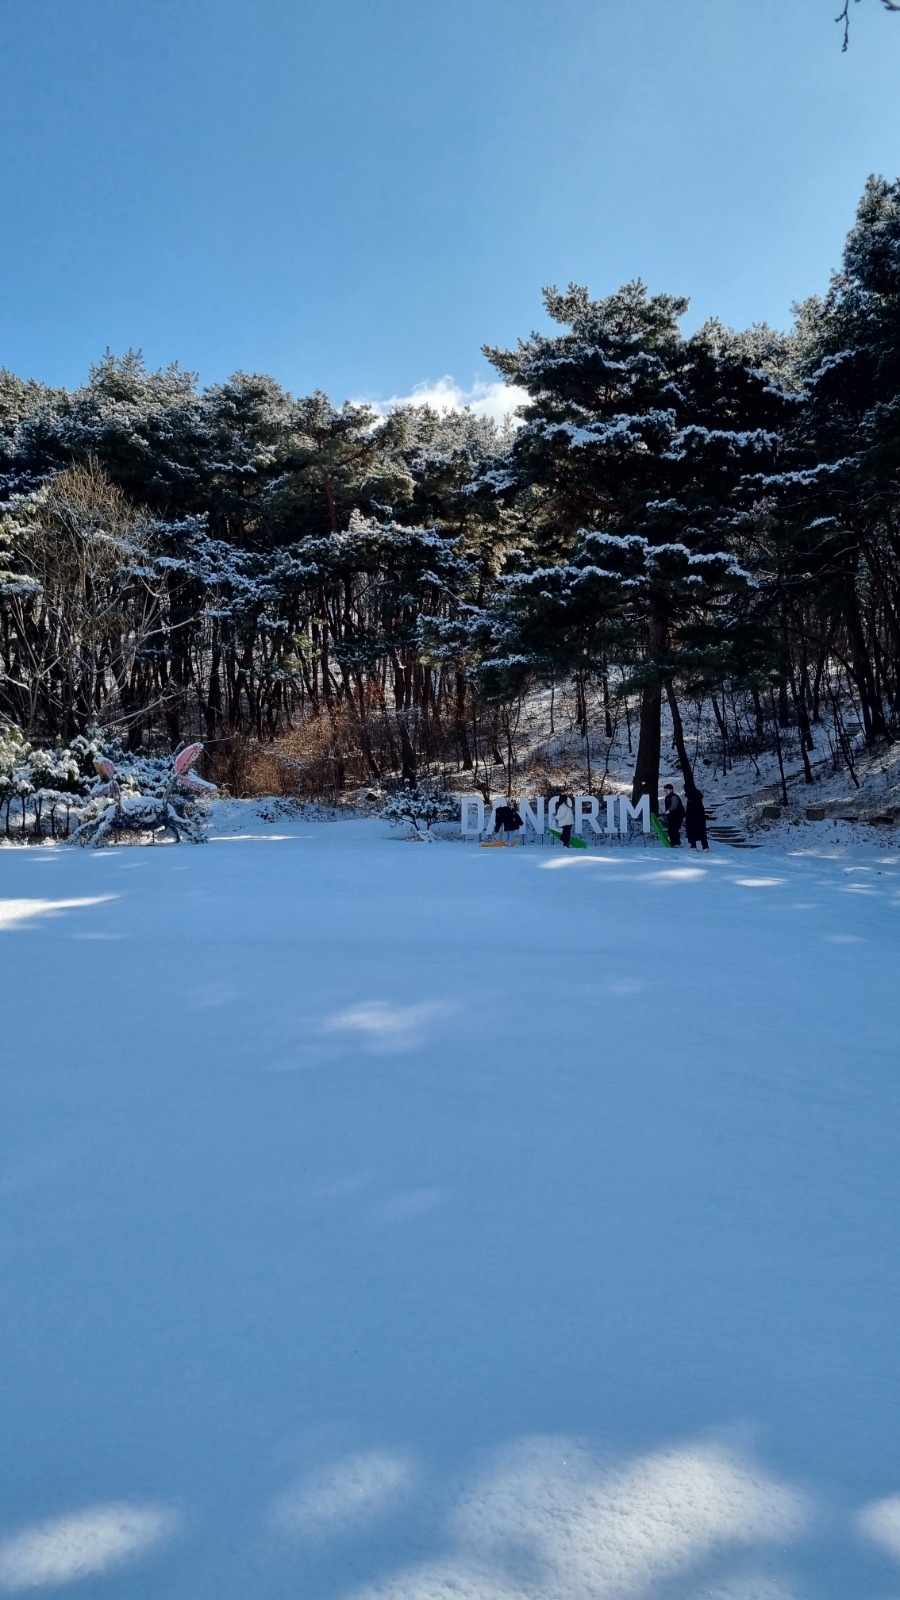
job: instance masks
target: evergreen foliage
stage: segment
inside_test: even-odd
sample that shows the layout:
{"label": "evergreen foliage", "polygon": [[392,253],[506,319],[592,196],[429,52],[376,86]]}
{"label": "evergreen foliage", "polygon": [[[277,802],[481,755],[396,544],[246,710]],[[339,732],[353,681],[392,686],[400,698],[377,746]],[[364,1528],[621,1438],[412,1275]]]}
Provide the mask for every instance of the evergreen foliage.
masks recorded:
{"label": "evergreen foliage", "polygon": [[[471,415],[406,406],[383,418],[367,405],[335,405],[321,391],[298,399],[267,376],[242,373],[205,390],[180,366],[150,373],[137,353],[105,357],[72,393],[0,373],[0,710],[33,746],[64,746],[104,725],[132,752],[202,737],[213,752],[246,735],[260,742],[308,726],[327,726],[338,782],[348,740],[365,763],[356,780],[400,777],[409,784],[433,762],[469,770],[500,744],[521,695],[544,684],[574,683],[586,730],[588,687],[641,699],[634,791],[657,801],[661,703],[668,701],[686,784],[692,784],[678,706],[709,697],[720,719],[727,700],[742,695],[761,739],[793,724],[806,752],[818,721],[844,697],[870,744],[895,737],[900,709],[900,184],[871,178],[827,296],[802,304],[787,335],[761,325],[735,333],[714,319],[689,337],[681,329],[688,302],[634,282],[599,300],[579,285],[544,294],[550,329],[488,356],[528,396],[519,425],[503,429]],[[49,774],[37,787],[66,793]]]}
{"label": "evergreen foliage", "polygon": [[737,530],[760,481],[778,463],[791,402],[748,351],[721,340],[715,326],[685,340],[678,327],[688,302],[666,295],[650,296],[639,281],[596,303],[582,287],[545,291],[546,311],[568,331],[555,337],[536,335],[513,351],[488,351],[498,369],[530,392],[525,423],[508,453],[506,474],[497,494],[518,504],[529,547],[525,571],[502,582],[495,607],[498,654],[489,669],[512,665],[518,675],[555,664],[562,671],[598,674],[611,659],[627,663],[644,692],[633,799],[647,792],[658,810],[661,693],[679,675],[696,688],[740,678],[755,628],[747,592],[752,580],[735,556]]}
{"label": "evergreen foliage", "polygon": [[459,815],[459,803],[456,797],[441,789],[424,787],[414,783],[404,785],[387,803],[380,813],[381,819],[396,824],[406,824],[412,828],[412,837],[427,838],[433,825],[440,821],[454,821]]}

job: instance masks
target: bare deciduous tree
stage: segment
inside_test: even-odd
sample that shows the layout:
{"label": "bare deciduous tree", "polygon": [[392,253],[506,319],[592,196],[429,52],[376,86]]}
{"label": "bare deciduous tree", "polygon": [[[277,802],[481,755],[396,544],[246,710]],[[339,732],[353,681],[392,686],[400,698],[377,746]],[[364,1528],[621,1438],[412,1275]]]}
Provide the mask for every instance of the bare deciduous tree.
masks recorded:
{"label": "bare deciduous tree", "polygon": [[[850,18],[850,0],[844,0],[844,5],[835,20],[838,25],[843,25],[843,37],[842,50],[847,51],[849,44]],[[893,12],[900,12],[900,3],[896,0],[881,0],[884,9]]]}
{"label": "bare deciduous tree", "polygon": [[27,733],[50,719],[65,737],[70,737],[95,720],[111,721],[128,712],[133,665],[158,626],[160,599],[147,560],[146,517],[133,507],[119,487],[111,483],[96,461],[61,472],[39,493],[4,518],[3,539],[9,569],[4,575],[6,624],[0,680]]}

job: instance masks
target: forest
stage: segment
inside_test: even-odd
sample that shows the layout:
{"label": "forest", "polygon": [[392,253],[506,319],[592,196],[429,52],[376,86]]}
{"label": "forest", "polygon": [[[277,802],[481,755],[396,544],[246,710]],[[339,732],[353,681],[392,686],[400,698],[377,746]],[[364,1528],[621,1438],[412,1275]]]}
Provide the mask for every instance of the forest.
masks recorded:
{"label": "forest", "polygon": [[0,728],[52,753],[105,731],[135,753],[204,740],[208,773],[239,793],[276,781],[309,798],[335,798],[354,786],[436,776],[490,792],[518,770],[522,706],[566,704],[590,754],[592,730],[608,739],[622,715],[634,724],[633,794],[658,803],[661,738],[672,736],[687,789],[694,782],[684,727],[708,710],[726,750],[778,751],[790,740],[812,782],[809,752],[826,743],[853,783],[855,734],[869,746],[892,743],[900,730],[900,181],[870,178],[827,294],[796,305],[792,329],[731,330],[715,319],[685,334],[688,299],[631,283],[597,300],[581,285],[543,291],[549,327],[508,349],[484,347],[496,371],[526,397],[507,426],[467,413],[333,403],[322,391],[297,399],[270,377],[244,373],[206,388],[180,366],[150,372],[138,354],[106,355],[74,392],[0,372]]}

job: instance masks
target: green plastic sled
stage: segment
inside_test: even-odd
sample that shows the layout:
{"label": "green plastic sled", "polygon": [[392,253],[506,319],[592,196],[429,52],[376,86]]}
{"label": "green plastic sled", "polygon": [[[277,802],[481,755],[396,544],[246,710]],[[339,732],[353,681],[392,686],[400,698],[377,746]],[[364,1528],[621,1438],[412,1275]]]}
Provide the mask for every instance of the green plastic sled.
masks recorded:
{"label": "green plastic sled", "polygon": [[[587,849],[586,841],[582,838],[574,835],[570,837],[570,847],[578,849]],[[561,842],[561,832],[551,828],[549,830],[550,835]]]}
{"label": "green plastic sled", "polygon": [[664,846],[668,848],[673,848],[665,826],[657,814],[651,812],[651,822],[655,832]]}

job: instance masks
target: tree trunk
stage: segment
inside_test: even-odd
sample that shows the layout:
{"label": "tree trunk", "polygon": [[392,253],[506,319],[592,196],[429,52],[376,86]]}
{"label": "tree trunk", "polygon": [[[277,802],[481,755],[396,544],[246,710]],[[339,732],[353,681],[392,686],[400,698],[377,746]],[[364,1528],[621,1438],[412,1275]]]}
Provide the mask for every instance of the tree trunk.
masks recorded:
{"label": "tree trunk", "polygon": [[611,713],[608,672],[605,665],[602,675],[602,682],[604,717],[604,727],[606,740],[613,740],[614,732]]}
{"label": "tree trunk", "polygon": [[467,683],[464,673],[458,671],[455,676],[455,713],[457,738],[461,755],[463,770],[471,770],[473,764],[468,739],[466,725],[466,705]]}
{"label": "tree trunk", "polygon": [[809,721],[804,700],[802,695],[798,690],[792,669],[790,679],[790,685],[800,737],[800,748],[804,771],[804,779],[807,784],[813,784],[814,778],[808,753],[812,743]]}
{"label": "tree trunk", "polygon": [[672,680],[669,676],[664,682],[673,725],[673,737],[679,760],[686,797],[690,798],[698,793],[693,776],[691,764],[687,753],[682,720]]}
{"label": "tree trunk", "polygon": [[417,780],[416,761],[405,717],[401,711],[398,720],[402,761],[402,776],[405,783],[415,784]]}
{"label": "tree trunk", "polygon": [[632,804],[636,804],[643,794],[649,794],[652,812],[659,813],[659,778],[661,743],[661,686],[655,685],[644,690],[641,701],[638,747],[632,790]]}
{"label": "tree trunk", "polygon": [[[662,686],[658,679],[654,684],[647,686],[642,693],[639,737],[632,792],[633,806],[645,794],[649,795],[651,812],[659,813],[659,780],[661,745],[661,720]],[[665,653],[667,629],[666,619],[662,603],[653,600],[650,608],[649,653],[652,660],[658,663]]]}
{"label": "tree trunk", "polygon": [[783,756],[783,749],[780,728],[780,721],[773,693],[771,703],[776,754],[778,763],[783,804],[787,806],[789,802]]}
{"label": "tree trunk", "polygon": [[844,613],[852,662],[853,673],[860,699],[865,739],[868,744],[880,739],[892,740],[884,716],[883,709],[875,688],[871,665],[864,635],[855,585],[851,585],[848,591]]}

